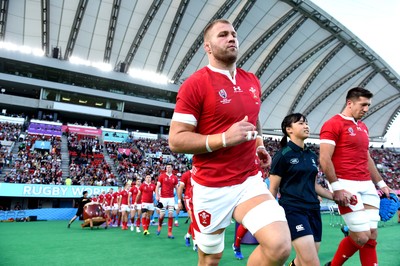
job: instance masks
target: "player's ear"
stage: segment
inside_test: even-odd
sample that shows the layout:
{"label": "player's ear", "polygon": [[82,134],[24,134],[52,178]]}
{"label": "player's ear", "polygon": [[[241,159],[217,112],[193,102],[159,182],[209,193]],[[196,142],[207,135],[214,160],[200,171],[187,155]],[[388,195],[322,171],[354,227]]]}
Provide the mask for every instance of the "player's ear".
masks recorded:
{"label": "player's ear", "polygon": [[210,54],[211,52],[211,48],[209,42],[205,42],[203,46],[205,51],[206,51],[207,54]]}

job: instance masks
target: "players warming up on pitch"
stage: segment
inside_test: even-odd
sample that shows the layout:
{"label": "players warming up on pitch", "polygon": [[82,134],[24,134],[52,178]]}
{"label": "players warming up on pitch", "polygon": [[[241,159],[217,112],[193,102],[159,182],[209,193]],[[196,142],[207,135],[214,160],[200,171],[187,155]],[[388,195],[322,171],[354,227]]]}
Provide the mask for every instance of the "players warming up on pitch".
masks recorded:
{"label": "players warming up on pitch", "polygon": [[318,195],[328,199],[332,199],[332,193],[317,183],[318,165],[318,156],[306,146],[304,142],[309,136],[309,127],[308,122],[305,116],[299,113],[295,113],[289,115],[284,118],[281,124],[281,128],[283,135],[280,143],[281,147],[279,151],[273,156],[270,174],[270,191],[276,197],[280,192],[279,204],[284,208],[289,226],[293,246],[296,252],[296,257],[288,266],[302,265],[307,266],[319,266],[320,262],[318,257],[318,253],[322,236],[322,223],[320,211],[320,202]]}
{"label": "players warming up on pitch", "polygon": [[130,210],[131,227],[131,231],[133,231],[135,226],[135,217],[137,213],[136,224],[136,232],[140,234],[140,229],[141,209],[141,198],[140,198],[136,201],[140,186],[141,186],[141,180],[138,176],[136,180],[135,179],[135,184],[132,183],[132,185],[128,193],[128,202]]}
{"label": "players warming up on pitch", "polygon": [[104,199],[104,208],[107,221],[107,226],[109,226],[112,221],[111,217],[112,213],[112,200],[113,188],[110,188],[108,193],[105,194]]}
{"label": "players warming up on pitch", "polygon": [[232,216],[237,222],[244,224],[260,243],[248,259],[248,265],[283,265],[290,253],[290,234],[283,209],[276,201],[263,182],[256,160],[258,155],[264,168],[270,164],[270,157],[265,148],[261,137],[257,139],[257,134],[261,134],[261,127],[258,119],[261,103],[261,87],[259,81],[255,75],[236,67],[236,61],[238,57],[239,44],[236,31],[228,20],[219,19],[209,24],[204,31],[204,48],[209,60],[209,65],[201,69],[185,80],[178,92],[176,105],[170,126],[169,145],[173,152],[194,154],[192,171],[194,228],[198,247],[198,265],[218,265],[224,249],[224,231],[231,223]]}
{"label": "players warming up on pitch", "polygon": [[119,193],[118,204],[118,208],[121,214],[122,231],[123,230],[128,230],[128,217],[130,210],[128,202],[129,190],[131,188],[131,184],[127,182],[125,185],[124,189]]}
{"label": "players warming up on pitch", "polygon": [[150,233],[148,230],[150,224],[150,220],[155,208],[154,206],[153,197],[156,187],[151,181],[151,177],[150,175],[146,175],[145,180],[141,185],[139,189],[139,191],[136,198],[136,202],[138,202],[140,198],[142,203],[141,206],[142,215],[142,219],[143,235],[149,235]]}
{"label": "players warming up on pitch", "polygon": [[158,223],[157,235],[161,235],[160,234],[162,228],[162,224],[165,216],[166,209],[168,212],[168,238],[174,239],[172,232],[173,225],[174,221],[174,209],[175,205],[174,188],[176,192],[178,188],[178,179],[172,172],[172,164],[167,164],[165,173],[161,174],[158,178],[156,189],[156,200],[159,204],[161,203],[159,216]]}
{"label": "players warming up on pitch", "polygon": [[112,208],[112,222],[114,227],[120,226],[121,220],[121,212],[120,212],[118,204],[120,192],[122,191],[122,187],[120,185],[118,188],[118,191],[115,191],[112,195],[112,200],[111,204]]}
{"label": "players warming up on pitch", "polygon": [[376,251],[377,227],[380,219],[379,212],[380,199],[375,186],[377,186],[389,197],[390,188],[386,184],[379,173],[369,152],[369,140],[368,127],[360,120],[368,111],[373,95],[370,91],[359,87],[349,89],[346,98],[346,104],[344,110],[324,123],[320,132],[320,164],[333,190],[333,199],[338,204],[339,210],[349,230],[349,236],[345,237],[340,243],[332,261],[325,265],[340,266],[358,250],[361,264],[367,266],[379,265]]}

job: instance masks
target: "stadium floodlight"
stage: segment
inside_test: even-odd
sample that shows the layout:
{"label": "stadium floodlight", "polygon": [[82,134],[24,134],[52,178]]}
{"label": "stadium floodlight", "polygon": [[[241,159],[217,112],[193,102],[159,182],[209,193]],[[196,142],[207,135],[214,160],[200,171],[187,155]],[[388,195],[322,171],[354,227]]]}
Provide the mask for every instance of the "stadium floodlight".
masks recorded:
{"label": "stadium floodlight", "polygon": [[23,53],[24,54],[30,54],[32,53],[32,49],[30,47],[26,46],[19,46],[18,48],[19,52]]}
{"label": "stadium floodlight", "polygon": [[12,43],[6,42],[0,42],[0,49],[3,49],[11,51],[17,51],[24,54],[31,54],[35,56],[44,56],[44,54],[45,54],[43,50],[38,48],[32,48],[28,46],[20,46]]}
{"label": "stadium floodlight", "polygon": [[168,78],[167,76],[163,75],[150,71],[135,69],[129,69],[128,73],[131,77],[143,80],[154,83],[161,84],[167,84],[171,82]]}
{"label": "stadium floodlight", "polygon": [[91,62],[90,61],[79,58],[79,57],[72,56],[70,57],[69,58],[69,62],[73,64],[80,65],[90,66],[91,64]]}
{"label": "stadium floodlight", "polygon": [[14,43],[4,42],[0,42],[0,48],[11,51],[17,51],[19,50],[17,45],[13,44]]}
{"label": "stadium floodlight", "polygon": [[35,56],[44,56],[45,54],[45,53],[42,49],[34,48],[32,50],[32,54]]}
{"label": "stadium floodlight", "polygon": [[92,66],[97,68],[102,71],[106,71],[109,72],[113,70],[112,66],[110,64],[101,62],[92,62]]}

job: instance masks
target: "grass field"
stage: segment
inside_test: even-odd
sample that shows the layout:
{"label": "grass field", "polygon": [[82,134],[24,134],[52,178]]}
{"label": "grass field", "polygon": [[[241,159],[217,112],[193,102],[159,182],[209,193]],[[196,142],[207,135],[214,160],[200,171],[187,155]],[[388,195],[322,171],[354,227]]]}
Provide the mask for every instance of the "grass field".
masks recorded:
{"label": "grass field", "polygon": [[[175,239],[167,239],[167,228],[164,226],[160,236],[155,236],[156,226],[151,226],[149,236],[144,236],[140,233],[132,232],[130,230],[124,231],[118,228],[101,228],[92,230],[88,228],[82,229],[80,225],[81,221],[75,221],[69,230],[66,226],[68,221],[7,222],[0,223],[0,264],[9,266],[26,265],[32,266],[39,265],[136,265],[178,266],[197,265],[197,253],[184,245],[184,235],[187,230],[186,219],[180,218],[180,227],[173,227]],[[391,265],[400,266],[400,227],[395,216],[392,221],[387,222],[384,226],[379,228],[378,251],[378,258],[381,266]],[[323,214],[323,239],[319,255],[322,265],[331,259],[338,244],[343,236],[339,227],[330,226],[331,218],[330,214]],[[246,265],[246,259],[239,261],[234,258],[231,247],[234,235],[234,223],[226,230],[225,249],[220,265]],[[247,257],[255,247],[254,245],[242,245],[242,253]],[[344,265],[355,266],[360,265],[357,253]],[[289,262],[294,256],[293,250]]]}

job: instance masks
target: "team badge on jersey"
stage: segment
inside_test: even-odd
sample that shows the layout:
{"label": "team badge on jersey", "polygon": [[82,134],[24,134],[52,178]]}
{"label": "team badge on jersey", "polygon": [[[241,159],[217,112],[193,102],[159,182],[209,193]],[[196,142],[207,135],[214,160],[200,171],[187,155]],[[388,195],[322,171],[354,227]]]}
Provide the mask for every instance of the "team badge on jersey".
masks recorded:
{"label": "team badge on jersey", "polygon": [[249,90],[253,95],[253,98],[257,99],[258,97],[256,94],[256,88],[255,90],[252,86]]}
{"label": "team badge on jersey", "polygon": [[228,97],[226,90],[225,92],[225,89],[222,89],[218,92],[219,96],[223,99],[220,101],[222,104],[226,104],[230,103],[231,99],[226,98]]}
{"label": "team badge on jersey", "polygon": [[249,92],[252,93],[253,100],[254,99],[257,101],[254,103],[258,105],[259,104],[258,99],[257,93],[256,95],[257,90],[252,87],[250,87]]}

